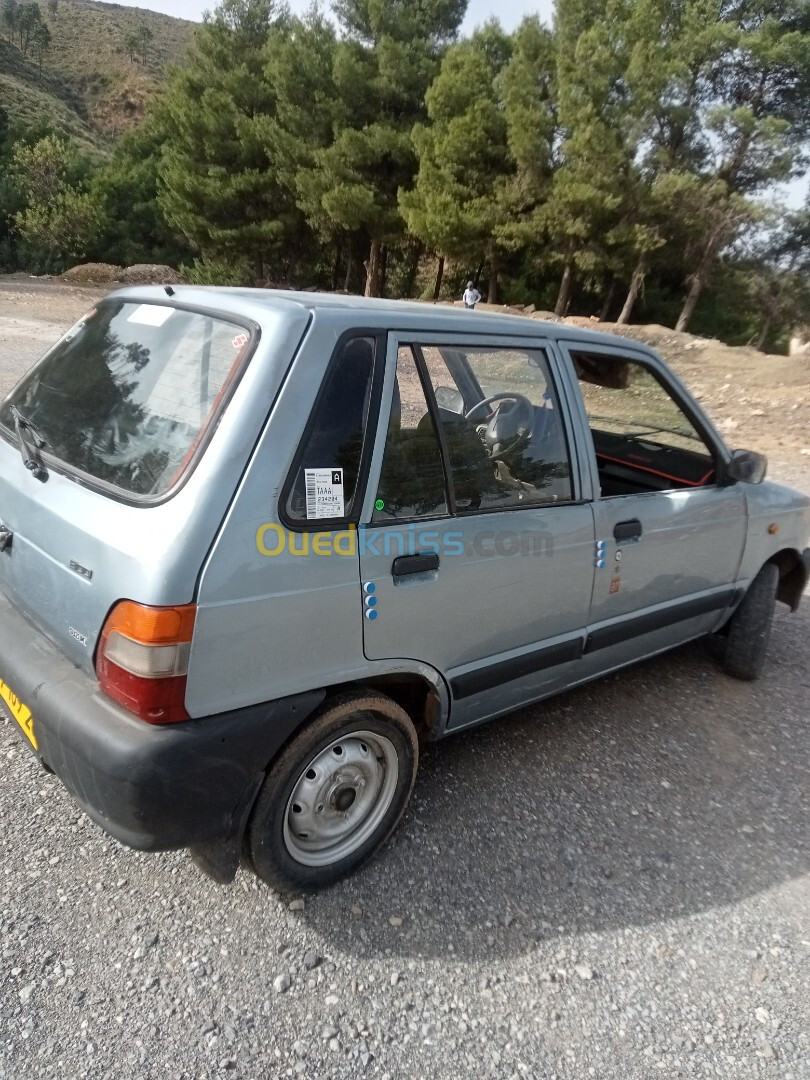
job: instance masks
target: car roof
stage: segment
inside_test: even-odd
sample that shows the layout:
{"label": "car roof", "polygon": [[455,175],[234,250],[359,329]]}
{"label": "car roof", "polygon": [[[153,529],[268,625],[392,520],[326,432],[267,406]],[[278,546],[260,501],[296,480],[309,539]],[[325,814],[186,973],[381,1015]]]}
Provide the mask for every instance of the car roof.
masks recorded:
{"label": "car roof", "polygon": [[355,295],[273,289],[175,285],[171,286],[136,286],[119,290],[110,295],[116,298],[149,302],[173,302],[250,317],[261,324],[262,313],[306,310],[316,316],[320,312],[354,312],[365,328],[412,329],[418,326],[426,331],[460,333],[468,332],[492,335],[542,337],[594,345],[603,345],[654,355],[653,351],[637,341],[563,323],[498,312],[465,309],[449,304],[360,297]]}

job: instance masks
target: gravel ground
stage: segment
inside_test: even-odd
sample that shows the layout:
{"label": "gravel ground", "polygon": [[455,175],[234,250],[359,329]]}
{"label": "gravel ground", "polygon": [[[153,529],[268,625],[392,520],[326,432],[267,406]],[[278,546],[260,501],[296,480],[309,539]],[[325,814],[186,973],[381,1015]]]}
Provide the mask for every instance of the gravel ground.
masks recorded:
{"label": "gravel ground", "polygon": [[[412,803],[399,831],[375,861],[351,880],[307,900],[281,900],[243,870],[231,887],[217,887],[197,871],[184,853],[143,856],[108,839],[76,809],[57,780],[43,772],[12,729],[0,725],[0,1078],[238,1077],[541,1078],[753,1077],[810,1079],[810,730],[808,726],[810,605],[797,615],[777,617],[767,670],[758,684],[740,684],[719,673],[699,643],[427,750]],[[0,299],[0,389],[53,338],[58,321],[70,323],[88,304],[84,289],[71,310],[50,308],[51,326]],[[810,487],[807,469],[786,461],[792,480]]]}

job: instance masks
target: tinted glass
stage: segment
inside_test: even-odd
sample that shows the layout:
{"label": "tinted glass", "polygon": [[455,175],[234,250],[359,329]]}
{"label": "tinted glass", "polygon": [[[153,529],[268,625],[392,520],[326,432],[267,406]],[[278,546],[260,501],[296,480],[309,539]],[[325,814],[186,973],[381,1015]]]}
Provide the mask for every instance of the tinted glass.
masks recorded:
{"label": "tinted glass", "polygon": [[141,496],[159,496],[175,484],[184,471],[249,343],[249,333],[240,325],[211,316],[160,305],[106,302],[83,317],[13,392],[0,411],[0,422],[8,432],[15,432],[10,407],[13,403],[45,441],[44,454],[125,492]]}
{"label": "tinted glass", "polygon": [[399,350],[394,394],[388,428],[382,469],[373,518],[375,522],[431,516],[446,514],[448,509],[440,446],[411,348],[406,347]]}
{"label": "tinted glass", "polygon": [[296,521],[323,520],[341,520],[351,516],[354,506],[371,395],[374,354],[374,340],[356,337],[344,345],[329,370],[295,469],[295,475],[286,500],[287,515]]}
{"label": "tinted glass", "polygon": [[452,468],[452,478],[458,511],[473,511],[519,505],[534,505],[572,498],[569,462],[561,415],[544,354],[540,350],[459,348],[425,346],[421,350],[435,392]]}

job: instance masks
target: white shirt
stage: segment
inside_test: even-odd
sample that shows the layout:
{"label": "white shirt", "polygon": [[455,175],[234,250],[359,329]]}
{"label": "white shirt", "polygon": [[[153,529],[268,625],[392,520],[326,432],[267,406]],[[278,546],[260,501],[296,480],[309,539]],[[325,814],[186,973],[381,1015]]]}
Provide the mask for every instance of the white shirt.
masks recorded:
{"label": "white shirt", "polygon": [[472,306],[481,300],[481,296],[477,289],[473,288],[466,288],[463,295],[463,301],[465,305]]}

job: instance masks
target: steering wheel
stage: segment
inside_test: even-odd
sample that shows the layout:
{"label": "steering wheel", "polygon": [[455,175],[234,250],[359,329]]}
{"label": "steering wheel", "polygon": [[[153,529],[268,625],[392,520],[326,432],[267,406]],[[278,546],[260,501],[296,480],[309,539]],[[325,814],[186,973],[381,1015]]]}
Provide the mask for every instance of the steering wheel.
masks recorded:
{"label": "steering wheel", "polygon": [[489,396],[476,404],[465,415],[466,420],[476,420],[475,414],[497,402],[512,403],[508,409],[498,407],[488,420],[483,436],[484,442],[490,458],[494,460],[500,459],[526,444],[530,440],[535,418],[534,406],[531,401],[522,394],[504,391]]}

